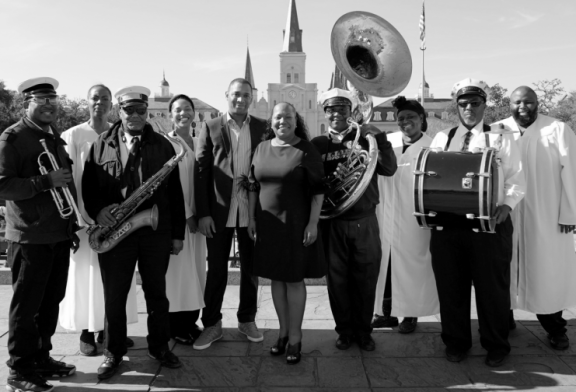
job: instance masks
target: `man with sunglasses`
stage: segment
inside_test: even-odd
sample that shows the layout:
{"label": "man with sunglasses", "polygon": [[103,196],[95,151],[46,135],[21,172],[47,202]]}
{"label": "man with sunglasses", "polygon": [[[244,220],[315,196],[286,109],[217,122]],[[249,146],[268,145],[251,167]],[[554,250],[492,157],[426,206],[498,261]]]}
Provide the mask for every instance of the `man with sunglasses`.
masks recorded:
{"label": "man with sunglasses", "polygon": [[574,251],[573,231],[576,225],[576,136],[567,124],[540,113],[538,96],[530,87],[520,86],[510,95],[510,107],[512,116],[500,122],[515,131],[514,136],[519,147],[527,183],[526,196],[512,214],[515,226],[511,289],[512,307],[535,313],[546,333],[551,347],[557,350],[569,349],[569,340],[566,334],[567,321],[563,317],[563,310],[576,306],[576,255]]}
{"label": "man with sunglasses", "polygon": [[[74,374],[76,367],[50,358],[51,338],[56,330],[60,301],[64,298],[68,273],[70,249],[74,244],[75,218],[62,218],[50,191],[56,188],[68,186],[74,198],[76,194],[71,174],[70,159],[64,148],[64,143],[53,125],[58,113],[57,81],[53,78],[43,77],[28,80],[19,85],[18,90],[24,97],[25,117],[4,131],[0,137],[0,199],[6,200],[6,239],[10,241],[7,262],[12,271],[13,295],[9,311],[8,359],[7,364],[10,369],[6,387],[12,391],[50,391],[54,387],[45,381],[45,377],[64,377]],[[46,156],[42,156],[41,163],[50,172],[44,175],[40,172],[38,157],[45,151],[40,140],[44,142],[60,168],[55,171]]]}
{"label": "man with sunglasses", "polygon": [[510,345],[508,341],[509,327],[508,319],[510,306],[510,264],[512,253],[512,226],[510,212],[524,196],[525,181],[521,166],[518,148],[509,134],[486,134],[490,129],[483,121],[489,87],[484,81],[467,78],[455,84],[453,91],[460,121],[459,126],[438,132],[430,147],[448,151],[474,152],[488,146],[498,148],[497,156],[504,176],[504,199],[495,212],[496,233],[477,233],[469,228],[445,227],[441,230],[432,230],[430,249],[440,304],[442,332],[442,339],[446,346],[446,357],[449,362],[461,362],[465,357],[472,344],[470,315],[471,285],[474,286],[482,348],[488,351],[485,363],[492,367],[501,366],[510,351]]}
{"label": "man with sunglasses", "polygon": [[[149,226],[142,227],[129,235],[110,251],[99,254],[99,262],[104,286],[106,323],[105,327],[104,360],[98,370],[98,379],[108,379],[114,375],[127,351],[126,302],[137,262],[142,280],[148,314],[148,355],[168,368],[177,368],[181,366],[179,359],[169,350],[168,343],[170,338],[169,317],[169,304],[166,294],[165,276],[171,253],[178,254],[182,249],[186,222],[183,197],[178,170],[174,170],[155,191],[152,197],[142,204],[136,212],[149,209],[156,205],[158,209],[158,224],[155,230]],[[107,131],[101,134],[92,146],[86,162],[82,178],[82,192],[85,208],[89,216],[102,226],[113,226],[116,222],[111,210],[123,202],[147,180],[161,169],[176,153],[168,140],[154,131],[151,125],[146,122],[149,90],[139,86],[131,86],[119,90],[115,95],[120,107],[120,120]]]}
{"label": "man with sunglasses", "polygon": [[[354,338],[362,350],[371,351],[375,350],[375,343],[371,335],[372,331],[371,322],[377,282],[380,269],[382,253],[378,222],[376,215],[376,206],[384,195],[379,195],[378,182],[378,175],[391,176],[395,173],[397,168],[396,157],[386,134],[372,125],[364,124],[360,128],[361,136],[358,143],[366,150],[368,146],[366,134],[372,134],[376,139],[378,151],[376,170],[364,194],[344,213],[332,219],[322,220],[320,224],[328,267],[327,281],[330,304],[334,318],[338,335],[335,345],[339,350],[348,350]],[[333,173],[339,164],[346,162],[356,134],[356,128],[351,128],[347,120],[352,117],[358,102],[349,91],[334,88],[321,95],[319,99],[325,111],[325,116],[329,123],[329,133],[316,137],[312,141],[322,156],[325,173]]]}

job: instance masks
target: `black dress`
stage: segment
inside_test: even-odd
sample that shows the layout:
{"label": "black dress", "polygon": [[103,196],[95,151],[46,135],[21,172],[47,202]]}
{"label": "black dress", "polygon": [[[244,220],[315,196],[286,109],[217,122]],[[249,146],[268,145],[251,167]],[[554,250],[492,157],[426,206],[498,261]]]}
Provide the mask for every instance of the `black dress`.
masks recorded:
{"label": "black dress", "polygon": [[272,146],[271,140],[260,143],[254,154],[251,170],[251,181],[260,183],[259,200],[256,214],[257,232],[254,256],[254,275],[285,282],[298,282],[306,278],[319,278],[325,275],[326,267],[320,233],[315,242],[307,247],[303,247],[304,231],[309,221],[312,197],[323,192],[323,164],[316,148],[309,141],[301,140],[293,146]]}

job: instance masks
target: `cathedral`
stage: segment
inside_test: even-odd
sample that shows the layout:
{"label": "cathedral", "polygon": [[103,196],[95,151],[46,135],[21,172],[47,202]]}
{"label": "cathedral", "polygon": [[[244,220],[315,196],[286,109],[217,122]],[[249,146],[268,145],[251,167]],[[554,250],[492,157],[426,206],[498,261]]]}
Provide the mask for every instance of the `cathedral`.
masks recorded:
{"label": "cathedral", "polygon": [[282,50],[279,55],[280,65],[280,83],[268,83],[267,100],[263,97],[258,100],[258,90],[255,83],[249,50],[247,49],[245,72],[245,77],[252,85],[254,98],[249,113],[257,117],[266,119],[270,117],[273,107],[280,102],[290,102],[306,122],[311,138],[326,132],[328,124],[322,108],[318,103],[318,94],[317,83],[306,83],[306,55],[303,50],[302,39],[302,31],[299,26],[295,0],[290,0],[286,26],[284,33]]}

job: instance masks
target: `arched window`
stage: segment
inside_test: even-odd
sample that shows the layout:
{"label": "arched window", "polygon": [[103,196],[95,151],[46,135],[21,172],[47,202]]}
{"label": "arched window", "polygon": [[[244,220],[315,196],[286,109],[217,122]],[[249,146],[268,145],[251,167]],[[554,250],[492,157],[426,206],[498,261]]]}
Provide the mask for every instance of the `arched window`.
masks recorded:
{"label": "arched window", "polygon": [[287,73],[287,83],[291,83],[291,74],[289,73]]}
{"label": "arched window", "polygon": [[310,101],[309,99],[309,109],[312,109],[311,99]]}
{"label": "arched window", "polygon": [[381,114],[381,112],[377,111],[378,112],[374,112],[374,121],[382,121]]}
{"label": "arched window", "polygon": [[388,111],[387,114],[386,121],[395,121],[394,114],[394,112],[392,111]]}
{"label": "arched window", "polygon": [[294,83],[299,83],[299,75],[300,74],[296,73],[294,75]]}

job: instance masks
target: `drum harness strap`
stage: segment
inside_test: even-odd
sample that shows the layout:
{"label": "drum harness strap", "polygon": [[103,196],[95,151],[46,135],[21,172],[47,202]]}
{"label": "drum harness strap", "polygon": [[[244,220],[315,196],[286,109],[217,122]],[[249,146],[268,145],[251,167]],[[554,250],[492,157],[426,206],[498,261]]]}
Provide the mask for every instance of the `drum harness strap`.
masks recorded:
{"label": "drum harness strap", "polygon": [[[449,131],[448,138],[447,142],[445,146],[444,151],[448,151],[448,149],[455,134],[458,128],[459,127],[454,127]],[[490,147],[490,143],[489,136],[488,134],[485,134],[486,143],[486,147]],[[490,131],[490,126],[483,124],[483,131],[486,132]]]}

